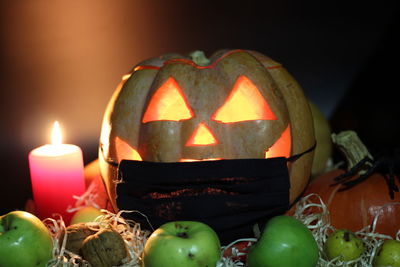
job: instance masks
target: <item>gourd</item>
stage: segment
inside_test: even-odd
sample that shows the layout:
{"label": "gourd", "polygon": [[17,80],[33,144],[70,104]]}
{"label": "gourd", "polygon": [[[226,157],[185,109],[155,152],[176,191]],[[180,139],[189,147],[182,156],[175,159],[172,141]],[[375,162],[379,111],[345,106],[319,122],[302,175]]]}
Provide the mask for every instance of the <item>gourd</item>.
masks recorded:
{"label": "gourd", "polygon": [[[384,173],[375,172],[365,180],[350,188],[342,191],[343,185],[337,184],[336,177],[347,172],[342,169],[335,169],[320,176],[311,182],[304,195],[315,193],[319,195],[328,208],[330,215],[330,222],[335,228],[342,229],[347,229],[355,232],[369,225],[373,226],[374,217],[378,215],[375,231],[382,234],[390,235],[394,238],[398,230],[400,230],[400,198],[399,193],[395,193],[393,198],[390,197],[389,190]],[[335,135],[336,142],[341,144],[341,149],[347,157],[349,170],[366,156],[372,158],[367,149],[354,132],[350,131]],[[357,179],[361,173],[357,173],[350,179]]]}

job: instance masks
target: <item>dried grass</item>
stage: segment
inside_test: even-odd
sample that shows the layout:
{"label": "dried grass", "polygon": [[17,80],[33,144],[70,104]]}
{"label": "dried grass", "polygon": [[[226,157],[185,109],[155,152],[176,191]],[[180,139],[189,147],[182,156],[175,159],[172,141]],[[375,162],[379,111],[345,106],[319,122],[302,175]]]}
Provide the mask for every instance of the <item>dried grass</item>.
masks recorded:
{"label": "dried grass", "polygon": [[[106,210],[102,210],[106,215],[98,217],[95,222],[88,223],[87,225],[93,230],[98,231],[102,229],[112,227],[121,235],[125,242],[128,253],[128,257],[123,260],[123,264],[119,267],[140,267],[141,256],[146,242],[150,232],[142,230],[139,223],[124,219],[122,216],[123,213],[136,212],[134,211],[121,211],[116,214],[114,214]],[[63,218],[55,219],[51,219],[49,218],[44,221],[51,232],[53,236],[53,259],[46,265],[49,267],[85,267],[91,265],[80,256],[69,251],[65,247],[68,236],[66,234],[66,227],[62,219]]]}
{"label": "dried grass", "polygon": [[[379,247],[387,239],[394,239],[390,236],[381,234],[375,231],[377,223],[378,222],[380,213],[375,217],[371,225],[368,226],[355,232],[355,235],[362,240],[366,248],[363,254],[359,258],[352,261],[343,262],[338,258],[328,261],[323,248],[329,234],[336,230],[330,223],[330,217],[328,209],[320,197],[316,194],[311,194],[301,199],[297,205],[294,217],[301,221],[311,230],[319,248],[320,256],[317,267],[343,267],[347,266],[358,267],[368,267],[372,266],[374,258]],[[384,210],[384,207],[388,205],[400,205],[397,201],[396,203],[390,203],[383,206],[381,210]],[[400,228],[395,239],[400,240]],[[309,212],[311,208],[314,212]]]}
{"label": "dried grass", "polygon": [[[375,231],[376,225],[379,219],[379,213],[374,219],[373,224],[354,233],[364,242],[366,248],[363,254],[357,259],[352,261],[344,262],[339,259],[327,260],[323,248],[327,238],[332,232],[336,230],[330,223],[330,216],[327,207],[319,196],[315,194],[311,194],[301,199],[297,204],[295,212],[293,216],[305,224],[311,231],[319,247],[320,256],[317,267],[370,267],[380,245],[387,239],[394,239],[390,236],[381,234]],[[106,210],[102,210],[107,215],[98,217],[96,221],[90,224],[91,229],[98,230],[112,226],[119,232],[125,241],[129,256],[125,259],[120,267],[140,267],[141,258],[144,247],[151,232],[140,229],[140,224],[122,217],[122,213],[137,212],[139,211],[120,211],[116,215]],[[54,246],[53,251],[53,259],[46,265],[49,267],[81,267],[90,266],[90,264],[77,255],[65,249],[67,237],[65,234],[66,227],[61,217],[56,219],[47,218],[44,222],[52,233]],[[227,250],[231,250],[231,257],[222,257],[215,267],[242,267],[246,264],[236,259],[246,254],[238,250],[234,245],[243,241],[256,242],[256,238],[246,238],[237,240],[228,245],[221,248],[222,253]],[[400,230],[396,234],[396,239],[400,241]],[[385,205],[400,205],[398,202]]]}

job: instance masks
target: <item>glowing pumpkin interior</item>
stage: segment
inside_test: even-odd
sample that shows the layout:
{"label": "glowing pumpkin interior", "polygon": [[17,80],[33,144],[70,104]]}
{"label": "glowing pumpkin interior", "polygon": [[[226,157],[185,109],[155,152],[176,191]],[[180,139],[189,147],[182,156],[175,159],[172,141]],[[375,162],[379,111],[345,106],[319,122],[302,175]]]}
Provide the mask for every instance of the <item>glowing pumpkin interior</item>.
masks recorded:
{"label": "glowing pumpkin interior", "polygon": [[186,144],[186,146],[201,146],[214,145],[218,143],[217,139],[216,138],[209,127],[203,122],[199,124],[199,125],[195,130],[190,138]]}
{"label": "glowing pumpkin interior", "polygon": [[185,120],[189,119],[193,117],[193,112],[190,107],[179,85],[174,78],[170,77],[154,94],[151,99],[146,111],[141,122],[145,123],[153,121],[160,121],[164,120],[171,121],[178,121]]}
{"label": "glowing pumpkin interior", "polygon": [[232,90],[226,101],[222,107],[220,107],[212,117],[212,120],[224,123],[232,123],[244,121],[257,120],[276,120],[277,118],[260,92],[254,83],[249,80],[246,76],[242,75],[236,81]]}
{"label": "glowing pumpkin interior", "polygon": [[[223,105],[215,111],[211,118],[215,122],[227,124],[246,121],[265,120],[277,120],[276,116],[263,96],[257,87],[250,79],[241,74],[237,79],[229,95]],[[179,121],[188,120],[194,117],[194,113],[189,104],[181,88],[178,83],[173,77],[169,77],[155,92],[151,98],[142,119],[142,123],[146,123],[154,121]],[[209,127],[205,122],[201,122],[196,128],[187,141],[185,146],[211,146],[219,143],[217,138]],[[282,157],[289,157],[291,150],[291,134],[290,125],[288,125],[279,138],[272,146],[265,151],[265,158]],[[123,159],[142,160],[140,154],[128,144],[120,138],[116,138],[116,150],[118,157],[118,161]],[[196,159],[180,159],[185,162],[192,161],[199,161]],[[206,160],[217,160],[220,158],[211,158]]]}

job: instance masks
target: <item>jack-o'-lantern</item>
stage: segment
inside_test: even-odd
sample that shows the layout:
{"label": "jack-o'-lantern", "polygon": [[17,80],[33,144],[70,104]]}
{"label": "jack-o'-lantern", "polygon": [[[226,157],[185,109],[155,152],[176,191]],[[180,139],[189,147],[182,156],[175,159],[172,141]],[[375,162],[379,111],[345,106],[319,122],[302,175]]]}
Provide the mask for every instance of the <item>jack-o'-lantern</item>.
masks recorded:
{"label": "jack-o'-lantern", "polygon": [[[299,85],[280,64],[257,52],[242,50],[224,50],[216,53],[209,59],[193,56],[189,57],[173,54],[147,60],[137,65],[130,74],[125,76],[112,97],[106,110],[102,127],[99,156],[101,173],[113,206],[117,211],[115,186],[117,177],[117,167],[109,162],[118,163],[124,159],[154,162],[183,162],[228,159],[240,159],[286,157],[304,152],[315,144],[312,117],[307,101]],[[289,163],[290,189],[290,202],[294,201],[304,190],[309,180],[313,156],[312,151]]]}

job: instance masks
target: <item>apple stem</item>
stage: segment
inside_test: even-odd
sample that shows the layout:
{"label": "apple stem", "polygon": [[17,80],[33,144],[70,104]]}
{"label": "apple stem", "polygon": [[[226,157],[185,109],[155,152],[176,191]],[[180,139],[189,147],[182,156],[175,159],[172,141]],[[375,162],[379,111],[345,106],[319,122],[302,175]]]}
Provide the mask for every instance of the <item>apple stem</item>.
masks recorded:
{"label": "apple stem", "polygon": [[178,232],[177,235],[178,237],[183,238],[188,238],[188,236],[186,232]]}
{"label": "apple stem", "polygon": [[343,237],[346,242],[349,242],[350,240],[350,234],[347,230],[346,233],[345,231]]}
{"label": "apple stem", "polygon": [[348,130],[350,131],[343,131],[337,134],[333,133],[331,137],[332,137],[332,141],[344,155],[346,159],[347,163],[347,169],[348,171],[354,167],[359,162],[367,157],[371,159],[371,162],[366,162],[364,166],[359,172],[360,175],[364,174],[372,165],[373,157],[369,152],[367,148],[360,139],[355,131]]}

